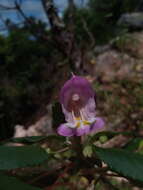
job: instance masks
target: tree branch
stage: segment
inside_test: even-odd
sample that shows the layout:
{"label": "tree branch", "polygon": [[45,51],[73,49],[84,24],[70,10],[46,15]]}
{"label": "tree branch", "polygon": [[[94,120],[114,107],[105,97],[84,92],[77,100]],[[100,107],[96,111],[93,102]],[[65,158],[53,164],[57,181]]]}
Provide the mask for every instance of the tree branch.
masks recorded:
{"label": "tree branch", "polygon": [[89,37],[91,42],[91,47],[94,47],[95,45],[95,39],[91,32],[90,31],[87,25],[87,22],[82,18],[81,18],[83,25],[83,27],[85,31]]}
{"label": "tree branch", "polygon": [[31,19],[29,19],[23,11],[19,3],[15,0],[15,7],[16,9],[24,19],[27,23],[31,25],[32,24]]}
{"label": "tree branch", "polygon": [[[63,54],[65,56],[68,58],[69,62],[73,68],[79,69],[81,65],[82,61],[81,51],[76,42],[73,38],[74,34],[73,35],[73,30],[68,30],[65,25],[64,23],[59,16],[55,7],[53,0],[41,0],[48,19],[50,23],[54,41],[55,41],[55,45]],[[70,20],[69,21],[70,23]]]}
{"label": "tree branch", "polygon": [[61,19],[60,18],[57,13],[57,11],[54,4],[53,0],[41,0],[42,4],[48,19],[49,19],[49,20],[52,30],[62,30],[65,26]]}

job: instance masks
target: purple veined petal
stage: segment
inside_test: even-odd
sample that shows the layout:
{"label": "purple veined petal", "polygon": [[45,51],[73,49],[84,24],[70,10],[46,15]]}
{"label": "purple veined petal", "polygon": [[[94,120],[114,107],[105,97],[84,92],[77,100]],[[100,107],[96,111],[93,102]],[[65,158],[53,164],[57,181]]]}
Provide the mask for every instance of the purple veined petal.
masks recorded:
{"label": "purple veined petal", "polygon": [[69,112],[65,109],[63,105],[62,106],[62,110],[65,116],[65,120],[69,123],[74,123],[74,119],[71,112]]}
{"label": "purple veined petal", "polygon": [[95,110],[96,106],[94,97],[91,98],[90,97],[87,103],[84,108],[81,109],[82,112],[84,117],[86,120],[91,120],[89,119],[95,118],[96,112]]}
{"label": "purple veined petal", "polygon": [[95,93],[92,88],[90,82],[89,84],[88,80],[82,77],[78,76],[73,76],[72,78],[65,83],[61,90],[60,95],[60,101],[62,105],[63,103],[63,105],[66,110],[68,110],[68,105],[71,100],[72,100],[72,96],[75,94],[79,95],[80,98],[80,102],[83,107],[87,102],[89,99],[90,98],[95,96]]}
{"label": "purple veined petal", "polygon": [[103,128],[105,125],[105,123],[102,118],[98,117],[96,117],[96,119],[95,123],[92,124],[90,130],[91,134],[93,132],[100,131],[102,128],[103,130]]}
{"label": "purple veined petal", "polygon": [[90,126],[88,125],[83,126],[85,127],[84,132],[85,130],[85,134],[89,134],[90,132]]}
{"label": "purple veined petal", "polygon": [[86,125],[82,128],[82,127],[76,129],[76,136],[80,136],[90,133],[90,126]]}
{"label": "purple veined petal", "polygon": [[81,136],[85,134],[85,132],[84,128],[77,128],[76,131],[76,136]]}
{"label": "purple veined petal", "polygon": [[65,136],[70,137],[75,135],[75,129],[73,129],[69,127],[65,124],[62,124],[58,127],[57,132],[58,134],[62,136]]}

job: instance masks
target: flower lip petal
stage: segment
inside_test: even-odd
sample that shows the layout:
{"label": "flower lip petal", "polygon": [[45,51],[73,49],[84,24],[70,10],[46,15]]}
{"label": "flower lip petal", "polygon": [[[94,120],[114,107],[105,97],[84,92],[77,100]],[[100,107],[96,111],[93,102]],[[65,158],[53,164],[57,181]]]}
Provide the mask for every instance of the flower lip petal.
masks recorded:
{"label": "flower lip petal", "polygon": [[85,124],[84,128],[77,128],[76,131],[76,136],[80,136],[85,135],[90,133],[90,126],[86,125]]}
{"label": "flower lip petal", "polygon": [[74,95],[78,95],[80,99],[79,102],[80,105],[83,106],[85,105],[89,98],[94,97],[95,95],[95,93],[92,88],[90,82],[89,84],[88,80],[82,77],[78,76],[73,76],[72,78],[65,83],[61,90],[60,95],[60,99],[61,105],[62,103],[66,110],[67,108],[68,110],[68,105]]}
{"label": "flower lip petal", "polygon": [[105,126],[105,123],[103,119],[99,117],[96,117],[96,121],[91,125],[90,132],[95,132],[100,130],[104,128],[103,127]]}
{"label": "flower lip petal", "polygon": [[62,136],[65,136],[70,137],[75,135],[75,130],[71,128],[70,129],[67,125],[66,127],[66,124],[62,124],[58,127],[57,132],[58,134]]}

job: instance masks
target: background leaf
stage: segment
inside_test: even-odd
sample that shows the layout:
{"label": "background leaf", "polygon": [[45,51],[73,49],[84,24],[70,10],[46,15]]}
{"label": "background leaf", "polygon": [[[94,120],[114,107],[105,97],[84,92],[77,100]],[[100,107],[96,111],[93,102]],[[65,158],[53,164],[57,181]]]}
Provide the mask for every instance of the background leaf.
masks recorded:
{"label": "background leaf", "polygon": [[102,160],[106,163],[108,164],[108,165],[111,169],[112,170],[126,177],[131,178],[138,181],[143,182],[143,156],[139,154],[130,152],[124,150],[116,149],[105,149],[97,147],[95,149],[96,154],[100,157],[99,158]]}
{"label": "background leaf", "polygon": [[45,150],[37,146],[28,146],[16,147],[0,146],[0,170],[7,170],[12,169],[25,167],[30,166],[37,165],[48,159],[48,155],[45,151]]}
{"label": "background leaf", "polygon": [[130,150],[128,151],[132,151],[139,150],[137,149],[141,146],[140,145],[143,141],[143,139],[141,138],[135,138],[130,141],[129,142],[125,147],[125,149]]}
{"label": "background leaf", "polygon": [[30,185],[24,183],[20,181],[16,178],[15,177],[11,177],[4,175],[0,174],[0,189],[3,190],[1,189],[10,190],[20,190],[18,189],[23,190],[41,190],[40,188],[34,187]]}
{"label": "background leaf", "polygon": [[13,138],[12,137],[11,142],[18,143],[27,143],[25,144],[32,143],[36,143],[40,141],[44,140],[48,137],[44,136],[32,136],[28,137],[23,137]]}
{"label": "background leaf", "polygon": [[10,142],[17,143],[21,143],[28,144],[37,143],[41,141],[57,140],[65,142],[63,141],[65,141],[65,137],[64,137],[57,135],[51,135],[47,136],[35,136],[23,137],[13,138],[8,141]]}

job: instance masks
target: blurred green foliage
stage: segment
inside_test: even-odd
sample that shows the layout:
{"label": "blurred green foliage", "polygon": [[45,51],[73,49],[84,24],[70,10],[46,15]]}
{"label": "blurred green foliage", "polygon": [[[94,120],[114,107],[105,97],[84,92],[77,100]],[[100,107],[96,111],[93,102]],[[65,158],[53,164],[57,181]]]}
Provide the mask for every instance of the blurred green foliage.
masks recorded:
{"label": "blurred green foliage", "polygon": [[[90,141],[91,136],[87,136],[87,143],[83,142],[75,145],[81,150],[81,156],[73,144],[76,140],[75,136],[69,138],[71,143],[66,143],[66,139],[63,137],[55,135],[47,136],[41,143],[39,136],[30,137],[22,138],[16,138],[8,139],[4,144],[0,146],[0,165],[1,171],[0,176],[2,180],[0,184],[1,189],[5,188],[9,190],[10,188],[18,189],[20,188],[30,190],[36,189],[37,190],[53,187],[55,189],[74,189],[74,187],[80,190],[86,189],[91,186],[97,189],[106,189],[109,184],[118,189],[133,189],[133,185],[136,184],[136,186],[142,187],[143,175],[143,169],[142,165],[143,161],[142,152],[142,148],[143,142],[141,138],[134,138],[134,133],[131,134],[132,140],[121,149],[117,148],[104,148],[94,145],[98,142],[96,137],[101,135],[103,133],[107,136],[109,135],[109,131],[104,131],[92,135],[92,139],[94,139],[94,143]],[[9,142],[18,143],[23,143],[23,146],[5,146]],[[119,181],[117,177],[124,177],[127,181]],[[114,136],[118,137],[120,133],[114,133]],[[27,146],[27,142],[31,142],[31,145]],[[99,164],[102,162],[106,163],[106,165]],[[7,156],[11,154],[11,159]],[[54,146],[51,143],[53,140]],[[57,142],[54,142],[56,138]],[[38,145],[44,145],[41,147]]]}
{"label": "blurred green foliage", "polygon": [[[75,31],[77,40],[83,45],[83,43],[89,43],[89,39],[91,44],[92,42],[91,34],[95,40],[96,44],[104,44],[108,42],[108,41],[124,32],[125,28],[117,25],[117,23],[121,15],[125,13],[134,12],[136,9],[140,1],[138,0],[123,0],[125,1],[119,0],[89,0],[88,3],[87,7],[83,8],[76,8],[74,11],[74,15]],[[64,19],[68,26],[68,12],[69,8],[65,13]]]}
{"label": "blurred green foliage", "polygon": [[[48,101],[46,100],[51,94],[46,95],[49,91],[52,92],[53,85],[55,85],[53,80],[50,80],[57,67],[57,64],[62,58],[61,54],[57,51],[53,44],[52,38],[50,36],[50,32],[43,29],[43,30],[49,38],[48,43],[43,41],[38,33],[34,36],[30,29],[25,26],[21,29],[17,28],[10,31],[8,37],[0,36],[0,93],[0,129],[1,139],[13,135],[13,128],[15,124],[20,124],[27,120],[28,115],[36,112],[39,108],[43,101]],[[35,23],[30,27],[34,27],[36,32]],[[42,27],[44,26],[39,26],[39,28]],[[38,23],[36,27],[38,28]]]}

